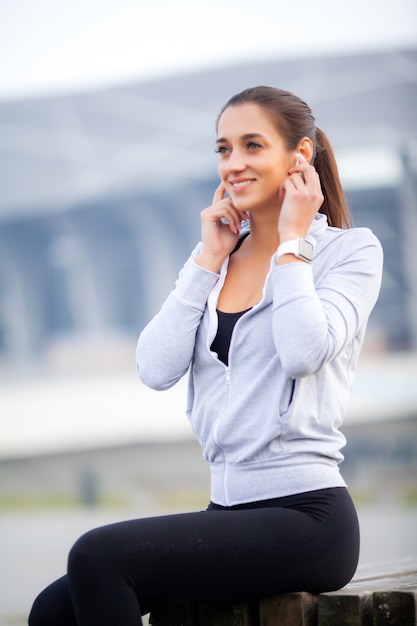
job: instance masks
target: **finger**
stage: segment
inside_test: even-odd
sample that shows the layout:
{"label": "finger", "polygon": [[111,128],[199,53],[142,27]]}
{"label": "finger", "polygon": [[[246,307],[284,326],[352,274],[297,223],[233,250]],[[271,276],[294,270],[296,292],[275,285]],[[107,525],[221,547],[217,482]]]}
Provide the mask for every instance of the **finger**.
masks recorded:
{"label": "finger", "polygon": [[220,182],[214,193],[213,200],[213,204],[225,198],[226,189],[223,183],[224,182]]}
{"label": "finger", "polygon": [[247,221],[248,219],[247,215],[244,212],[236,210],[231,201],[229,202],[231,203],[223,207],[222,216],[226,221],[231,229],[234,233],[238,233],[241,228],[241,221]]}
{"label": "finger", "polygon": [[300,163],[293,167],[288,170],[289,178],[297,174],[302,180],[306,185],[310,174],[314,172],[315,174],[315,169],[312,165],[311,167],[304,159],[305,163]]}
{"label": "finger", "polygon": [[222,217],[222,221],[226,219],[226,222],[229,226],[232,231],[236,234],[240,231],[241,225],[241,218],[240,213],[235,210],[234,207],[230,207],[230,210],[224,211]]}
{"label": "finger", "polygon": [[294,189],[296,190],[301,189],[305,184],[305,180],[303,174],[300,172],[294,172],[287,178],[284,184],[287,191],[292,192],[290,191]]}
{"label": "finger", "polygon": [[307,171],[304,171],[297,170],[290,172],[289,178],[294,185],[296,186],[301,182],[303,185],[307,183]]}

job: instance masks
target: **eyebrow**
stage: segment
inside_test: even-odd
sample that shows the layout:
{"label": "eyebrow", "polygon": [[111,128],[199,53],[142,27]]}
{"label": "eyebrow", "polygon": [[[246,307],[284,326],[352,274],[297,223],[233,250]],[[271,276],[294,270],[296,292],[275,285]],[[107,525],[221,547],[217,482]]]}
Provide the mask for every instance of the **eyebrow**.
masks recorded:
{"label": "eyebrow", "polygon": [[[264,136],[260,133],[255,133],[257,132],[253,133],[247,133],[241,136],[240,139],[243,140],[247,140],[259,138],[264,138]],[[223,137],[216,139],[216,143],[223,143],[227,142],[227,138]]]}

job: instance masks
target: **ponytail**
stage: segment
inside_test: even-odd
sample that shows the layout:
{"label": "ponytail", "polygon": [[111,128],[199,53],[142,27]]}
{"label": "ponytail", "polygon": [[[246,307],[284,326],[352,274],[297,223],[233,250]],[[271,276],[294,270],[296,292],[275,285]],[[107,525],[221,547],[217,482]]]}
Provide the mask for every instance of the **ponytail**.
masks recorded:
{"label": "ponytail", "polygon": [[327,216],[328,222],[330,226],[341,228],[350,228],[350,212],[348,203],[341,184],[337,164],[331,144],[324,132],[320,129],[316,127],[316,152],[314,161],[314,165],[319,176],[324,197],[324,201],[319,211]]}

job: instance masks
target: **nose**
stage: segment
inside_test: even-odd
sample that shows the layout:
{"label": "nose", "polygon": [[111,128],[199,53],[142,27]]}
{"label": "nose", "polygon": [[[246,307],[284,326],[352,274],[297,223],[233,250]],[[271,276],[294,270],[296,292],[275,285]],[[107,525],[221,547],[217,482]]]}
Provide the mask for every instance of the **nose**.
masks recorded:
{"label": "nose", "polygon": [[234,149],[229,155],[229,157],[224,164],[227,172],[231,173],[239,171],[240,172],[246,169],[246,164],[244,156],[240,150]]}

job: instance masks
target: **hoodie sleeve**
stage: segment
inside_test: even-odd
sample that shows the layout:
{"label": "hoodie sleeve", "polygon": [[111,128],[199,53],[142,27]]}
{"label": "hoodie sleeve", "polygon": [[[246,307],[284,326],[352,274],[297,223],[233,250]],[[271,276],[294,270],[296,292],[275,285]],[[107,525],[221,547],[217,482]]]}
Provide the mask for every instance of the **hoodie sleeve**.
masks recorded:
{"label": "hoodie sleeve", "polygon": [[198,252],[198,246],[182,269],[176,282],[175,288],[169,295],[158,314],[152,319],[140,334],[136,349],[136,365],[139,376],[143,383],[152,388],[158,390],[168,389],[176,383],[187,371],[193,356],[196,333],[206,306],[209,294],[219,278],[219,275],[206,270],[195,263],[194,258]]}
{"label": "hoodie sleeve", "polygon": [[298,378],[314,374],[339,354],[348,343],[353,341],[359,332],[365,329],[370,314],[376,302],[381,284],[383,256],[380,243],[370,230],[365,228],[356,228],[346,231],[323,250],[317,249],[317,266],[321,270],[314,275],[314,264],[292,263],[276,267],[273,273],[274,300],[273,305],[273,333],[275,346],[284,369],[290,377]]}

